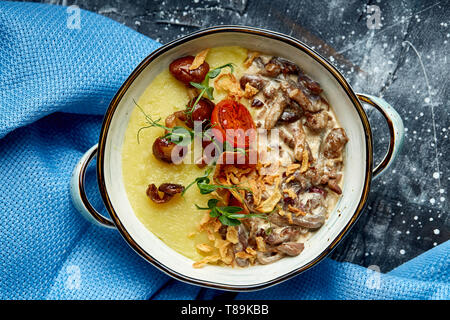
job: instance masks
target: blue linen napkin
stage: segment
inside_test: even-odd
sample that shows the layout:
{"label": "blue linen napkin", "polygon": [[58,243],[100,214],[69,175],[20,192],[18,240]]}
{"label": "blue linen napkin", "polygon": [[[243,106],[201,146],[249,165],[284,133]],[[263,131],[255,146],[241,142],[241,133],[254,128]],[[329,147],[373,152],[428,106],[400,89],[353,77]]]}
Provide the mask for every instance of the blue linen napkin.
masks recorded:
{"label": "blue linen napkin", "polygon": [[[63,7],[28,3],[0,2],[0,299],[194,299],[198,297],[209,299],[219,296],[220,291],[202,289],[173,280],[143,260],[126,244],[117,231],[103,229],[89,224],[75,210],[70,201],[68,184],[73,167],[85,151],[97,142],[103,114],[117,89],[140,61],[160,45],[156,42],[107,18],[82,10],[77,22],[74,11]],[[449,270],[450,242],[446,242],[386,274],[382,274],[348,263],[341,263],[328,259],[312,269],[280,285],[259,292],[237,294],[240,299],[450,299]],[[88,175],[88,191],[96,208],[102,208],[96,189],[95,175]]]}

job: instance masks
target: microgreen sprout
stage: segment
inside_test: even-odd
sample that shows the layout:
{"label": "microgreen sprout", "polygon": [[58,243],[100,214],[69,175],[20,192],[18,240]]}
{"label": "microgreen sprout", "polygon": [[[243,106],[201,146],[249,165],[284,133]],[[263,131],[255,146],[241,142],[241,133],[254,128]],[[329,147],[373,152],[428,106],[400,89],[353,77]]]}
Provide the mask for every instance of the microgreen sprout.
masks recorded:
{"label": "microgreen sprout", "polygon": [[218,218],[220,222],[224,225],[231,226],[236,226],[241,224],[241,221],[238,219],[247,218],[251,218],[256,217],[264,219],[267,219],[267,216],[263,214],[252,213],[246,214],[238,213],[244,210],[242,207],[236,206],[217,206],[219,199],[212,199],[208,200],[207,207],[202,207],[195,205],[199,210],[210,210],[210,216],[214,218]]}
{"label": "microgreen sprout", "polygon": [[214,99],[213,93],[214,89],[214,87],[209,86],[209,80],[215,78],[220,74],[221,70],[227,67],[229,67],[232,74],[234,71],[234,67],[232,63],[229,63],[209,71],[206,75],[204,79],[201,83],[190,82],[191,85],[201,91],[193,105],[191,106],[189,110],[186,111],[186,114],[190,115],[194,111],[195,107],[198,103],[203,95],[206,93],[209,99],[212,100]]}

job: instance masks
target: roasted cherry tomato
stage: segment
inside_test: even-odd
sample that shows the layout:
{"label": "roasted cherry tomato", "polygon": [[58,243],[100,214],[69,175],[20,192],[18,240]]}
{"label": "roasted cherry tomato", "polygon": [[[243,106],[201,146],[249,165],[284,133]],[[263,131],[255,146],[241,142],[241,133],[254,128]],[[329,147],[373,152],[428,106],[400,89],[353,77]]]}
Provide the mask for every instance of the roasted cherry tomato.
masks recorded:
{"label": "roasted cherry tomato", "polygon": [[251,144],[255,136],[255,126],[251,114],[244,105],[232,99],[224,99],[216,105],[212,113],[211,119],[214,135],[216,139],[223,143],[227,142],[235,148],[242,148],[247,149]]}

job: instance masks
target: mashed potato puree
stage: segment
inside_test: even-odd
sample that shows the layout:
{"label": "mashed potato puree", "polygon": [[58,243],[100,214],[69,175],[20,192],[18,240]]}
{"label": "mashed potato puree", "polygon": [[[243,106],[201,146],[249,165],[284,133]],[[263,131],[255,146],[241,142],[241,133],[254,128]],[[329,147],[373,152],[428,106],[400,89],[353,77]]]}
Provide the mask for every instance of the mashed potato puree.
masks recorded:
{"label": "mashed potato puree", "polygon": [[[190,235],[198,229],[198,225],[206,211],[196,209],[195,204],[205,207],[209,196],[200,194],[196,185],[189,189],[183,197],[177,195],[167,203],[157,204],[147,197],[146,190],[149,184],[153,183],[157,186],[163,183],[176,183],[186,186],[197,177],[202,175],[205,171],[192,164],[183,164],[177,165],[165,163],[155,158],[152,152],[152,145],[156,138],[164,134],[163,129],[153,127],[141,131],[139,145],[137,139],[137,133],[140,128],[148,125],[141,111],[136,107],[131,114],[123,145],[122,156],[122,168],[125,187],[129,201],[136,215],[145,226],[171,248],[193,260],[199,260],[203,257],[196,248],[197,244],[209,242],[205,233]],[[137,103],[155,120],[161,117],[161,123],[164,124],[164,119],[175,111],[184,110],[186,105],[189,100],[186,87],[171,75],[167,66],[166,70],[159,74],[147,88],[141,97],[136,97]],[[211,49],[206,59],[212,69],[231,62],[235,65],[235,73],[238,79],[244,70],[243,63],[247,56],[247,50],[239,47],[223,47]],[[225,93],[214,91],[215,103],[225,98]]]}

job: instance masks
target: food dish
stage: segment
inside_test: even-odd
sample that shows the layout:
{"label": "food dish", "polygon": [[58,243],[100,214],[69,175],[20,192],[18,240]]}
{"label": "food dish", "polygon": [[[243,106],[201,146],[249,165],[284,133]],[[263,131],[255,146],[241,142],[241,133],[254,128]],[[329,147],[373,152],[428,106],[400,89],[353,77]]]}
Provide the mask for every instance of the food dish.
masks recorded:
{"label": "food dish", "polygon": [[[207,263],[214,263],[224,266],[246,267],[255,264],[268,264],[285,257],[300,255],[311,233],[322,227],[341,195],[344,149],[348,139],[326,98],[326,92],[297,65],[284,58],[272,56],[240,47],[217,47],[203,49],[194,56],[179,57],[156,77],[136,104],[136,108],[131,116],[123,147],[123,176],[132,207],[142,222],[168,245],[182,254],[196,261],[192,266],[200,267]],[[196,138],[201,140],[199,146],[193,142]],[[239,157],[243,163],[236,163]]]}
{"label": "food dish", "polygon": [[[83,155],[73,171],[70,190],[74,205],[85,218],[94,224],[117,229],[129,245],[146,261],[176,279],[196,285],[225,290],[242,291],[257,290],[277,284],[309,269],[324,259],[342,240],[360,216],[368,197],[372,178],[380,175],[392,164],[402,145],[404,131],[401,118],[395,110],[383,99],[365,94],[356,94],[338,70],[316,52],[300,41],[276,32],[244,26],[220,26],[201,30],[173,41],[159,48],[143,60],[129,76],[113,98],[106,112],[99,137],[99,143],[91,148]],[[142,219],[138,218],[128,195],[122,173],[123,147],[130,121],[140,97],[144,97],[147,88],[174,60],[187,55],[194,55],[205,48],[215,48],[225,46],[239,47],[283,57],[304,68],[304,72],[326,89],[326,97],[349,140],[345,147],[342,194],[326,224],[313,233],[305,244],[305,249],[298,256],[279,260],[268,265],[257,265],[247,268],[234,268],[208,264],[201,268],[192,268],[193,260],[175,250],[147,227]],[[389,147],[385,156],[375,168],[373,164],[372,132],[361,101],[378,110],[386,120],[390,136]],[[97,154],[96,162],[98,187],[109,216],[102,215],[91,205],[85,192],[85,176],[87,168]],[[184,177],[187,183],[205,171],[194,172],[195,165],[192,171],[183,173],[193,177]],[[152,129],[142,130],[142,139],[153,132],[157,138],[162,133]],[[170,166],[170,170],[166,172],[166,179],[177,174],[177,166]],[[165,110],[165,117],[174,112],[173,106],[163,105],[161,110]],[[188,215],[189,220],[182,221],[188,230],[190,219],[198,221],[194,215]],[[170,201],[178,201],[184,198],[177,194]],[[174,220],[164,219],[170,228]],[[150,158],[152,139],[147,151]],[[184,207],[180,206],[179,215]],[[220,92],[214,94],[220,98]],[[146,162],[139,161],[138,166]],[[156,171],[162,167],[156,166]]]}

